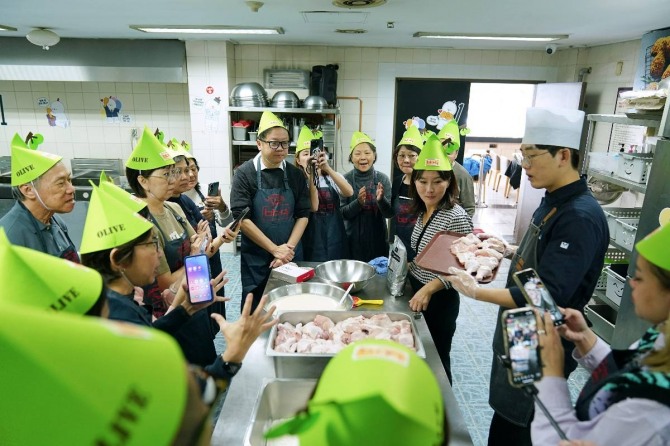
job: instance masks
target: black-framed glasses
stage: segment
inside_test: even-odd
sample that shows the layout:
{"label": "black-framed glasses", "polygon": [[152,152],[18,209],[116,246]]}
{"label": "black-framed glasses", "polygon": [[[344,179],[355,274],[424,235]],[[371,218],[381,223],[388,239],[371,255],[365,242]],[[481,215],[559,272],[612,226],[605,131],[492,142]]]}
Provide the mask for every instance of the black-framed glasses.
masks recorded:
{"label": "black-framed glasses", "polygon": [[153,236],[151,241],[148,242],[138,243],[134,246],[154,245],[155,249],[158,251],[160,246],[159,242],[159,238],[157,236]]}
{"label": "black-framed glasses", "polygon": [[525,168],[531,167],[532,161],[532,159],[552,152],[547,151],[544,152],[539,154],[529,155],[522,154],[521,163],[522,167],[527,167]]}
{"label": "black-framed glasses", "polygon": [[407,159],[411,161],[415,160],[418,158],[418,154],[414,153],[408,154],[402,154],[398,153],[396,158],[400,160]]}
{"label": "black-framed glasses", "polygon": [[259,140],[266,143],[267,143],[272,150],[284,150],[288,149],[290,145],[290,141],[273,141]]}

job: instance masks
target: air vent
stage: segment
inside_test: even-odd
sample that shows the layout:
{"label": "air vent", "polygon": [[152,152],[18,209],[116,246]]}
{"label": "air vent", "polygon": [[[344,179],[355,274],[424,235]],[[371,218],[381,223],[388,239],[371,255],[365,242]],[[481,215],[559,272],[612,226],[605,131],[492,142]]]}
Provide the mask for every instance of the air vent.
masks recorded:
{"label": "air vent", "polygon": [[333,0],[332,4],[335,6],[345,8],[364,8],[375,7],[380,6],[386,3],[386,0]]}
{"label": "air vent", "polygon": [[367,30],[361,29],[336,29],[335,31],[336,33],[349,34],[362,34],[367,32]]}
{"label": "air vent", "polygon": [[308,89],[309,87],[310,72],[305,70],[286,70],[266,69],[264,72],[264,87],[267,89]]}

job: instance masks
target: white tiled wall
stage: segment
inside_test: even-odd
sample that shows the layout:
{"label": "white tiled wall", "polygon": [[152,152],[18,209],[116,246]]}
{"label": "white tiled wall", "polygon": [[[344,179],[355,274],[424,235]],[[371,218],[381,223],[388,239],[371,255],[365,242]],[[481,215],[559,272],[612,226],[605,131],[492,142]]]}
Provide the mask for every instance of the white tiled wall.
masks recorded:
{"label": "white tiled wall", "polygon": [[[9,155],[10,142],[16,132],[23,137],[29,132],[42,134],[46,140],[39,149],[63,156],[67,166],[71,158],[79,157],[127,159],[132,150],[131,130],[136,127],[140,133],[145,125],[153,129],[157,127],[164,131],[168,137],[175,137],[179,139],[189,139],[191,134],[188,105],[187,84],[136,83],[0,81],[0,93],[3,98],[6,126],[0,126],[0,155]],[[38,105],[38,98],[47,98],[51,102],[58,100],[64,104],[69,127],[49,126],[46,115],[46,107]],[[119,115],[130,115],[131,122],[108,122],[102,109],[101,98],[110,96],[118,97],[123,104]]]}

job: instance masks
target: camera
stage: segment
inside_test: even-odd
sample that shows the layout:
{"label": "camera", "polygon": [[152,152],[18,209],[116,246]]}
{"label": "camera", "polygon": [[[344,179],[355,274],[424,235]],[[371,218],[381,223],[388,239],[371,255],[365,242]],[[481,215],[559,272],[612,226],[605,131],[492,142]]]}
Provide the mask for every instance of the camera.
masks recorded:
{"label": "camera", "polygon": [[551,55],[555,54],[558,48],[557,49],[557,45],[554,44],[550,44],[546,46],[545,49],[546,54]]}

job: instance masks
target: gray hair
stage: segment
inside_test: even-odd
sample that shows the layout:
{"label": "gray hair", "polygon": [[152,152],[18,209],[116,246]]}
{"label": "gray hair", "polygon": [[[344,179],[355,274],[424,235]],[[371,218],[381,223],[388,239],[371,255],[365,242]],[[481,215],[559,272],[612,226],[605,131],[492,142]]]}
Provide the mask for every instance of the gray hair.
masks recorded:
{"label": "gray hair", "polygon": [[[23,185],[18,185],[20,186],[12,186],[12,196],[16,199],[22,202],[24,202],[26,199],[25,195],[21,192],[20,187]],[[34,188],[37,188],[42,178],[42,175],[41,175],[35,179],[31,182]],[[23,184],[27,184],[29,183],[25,183]]]}

